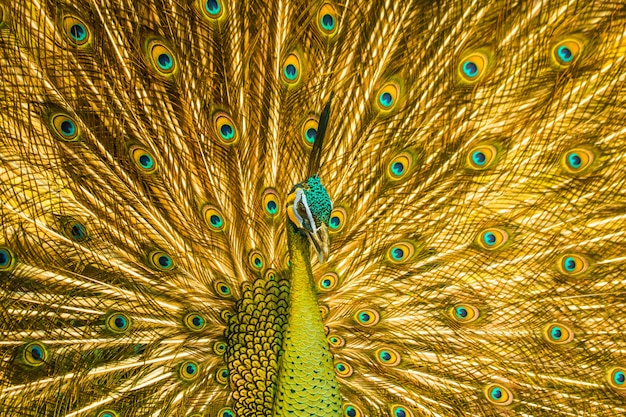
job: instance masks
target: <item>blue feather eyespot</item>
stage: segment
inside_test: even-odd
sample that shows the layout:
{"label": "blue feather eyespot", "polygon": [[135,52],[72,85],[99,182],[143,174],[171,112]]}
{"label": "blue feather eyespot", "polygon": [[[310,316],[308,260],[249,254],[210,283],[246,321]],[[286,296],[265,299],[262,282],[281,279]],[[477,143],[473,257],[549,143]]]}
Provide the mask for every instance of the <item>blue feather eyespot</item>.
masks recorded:
{"label": "blue feather eyespot", "polygon": [[215,354],[220,356],[224,355],[227,349],[226,343],[220,341],[216,341],[213,346],[213,350]]}
{"label": "blue feather eyespot", "polygon": [[620,366],[618,367],[614,367],[609,369],[608,376],[608,381],[611,387],[618,390],[626,390],[626,368]]}
{"label": "blue feather eyespot", "polygon": [[142,147],[134,145],[130,149],[130,156],[133,162],[138,169],[142,172],[148,174],[154,173],[157,168],[157,164],[152,154]]}
{"label": "blue feather eyespot", "polygon": [[572,64],[577,60],[581,53],[583,49],[583,43],[576,39],[567,39],[557,43],[552,50],[553,59],[558,67],[566,67]]}
{"label": "blue feather eyespot", "polygon": [[108,409],[97,412],[99,413],[95,416],[100,417],[119,417],[119,415],[116,411]]}
{"label": "blue feather eyespot", "polygon": [[208,17],[212,18],[213,19],[217,19],[222,16],[223,12],[223,9],[220,1],[218,0],[204,0],[204,9]]}
{"label": "blue feather eyespot", "polygon": [[394,366],[398,365],[401,361],[401,357],[399,353],[392,349],[388,348],[384,348],[376,350],[376,360],[381,364],[387,366]]}
{"label": "blue feather eyespot", "polygon": [[206,321],[203,316],[197,313],[191,313],[186,315],[183,321],[186,327],[190,330],[195,332],[203,330],[206,324]]}
{"label": "blue feather eyespot", "polygon": [[557,262],[557,266],[559,270],[562,274],[573,276],[582,274],[588,270],[589,266],[589,261],[583,256],[576,254],[567,254],[560,257]]}
{"label": "blue feather eyespot", "polygon": [[12,251],[9,248],[0,246],[0,272],[5,272],[9,271],[13,269],[16,263],[16,258]]}
{"label": "blue feather eyespot", "polygon": [[311,115],[307,117],[302,125],[301,130],[302,143],[308,148],[311,148],[315,141],[317,134],[318,125],[320,120],[315,115]]}
{"label": "blue feather eyespot", "polygon": [[232,409],[230,408],[223,408],[218,412],[217,416],[220,417],[235,417],[235,415]]}
{"label": "blue feather eyespot", "polygon": [[415,253],[415,248],[412,243],[408,242],[400,242],[391,246],[387,251],[387,258],[391,263],[395,264],[399,264],[404,263],[411,259]]}
{"label": "blue feather eyespot", "polygon": [[414,416],[413,412],[409,409],[401,405],[395,404],[390,407],[391,415],[393,417],[414,417]]}
{"label": "blue feather eyespot", "polygon": [[543,333],[544,338],[550,343],[559,345],[566,344],[570,342],[574,339],[574,333],[571,328],[562,324],[558,323],[551,323],[545,327]]}
{"label": "blue feather eyespot", "polygon": [[377,93],[376,98],[376,105],[379,111],[385,113],[392,111],[398,103],[401,89],[399,84],[395,81],[391,81],[386,83],[381,87]]}
{"label": "blue feather eyespot", "polygon": [[132,324],[131,318],[127,315],[119,312],[115,312],[108,315],[105,319],[105,326],[107,330],[113,333],[118,334],[122,334],[127,332],[131,328]]}
{"label": "blue feather eyespot", "polygon": [[470,168],[476,170],[484,170],[492,167],[496,159],[497,154],[497,150],[494,146],[490,145],[480,145],[470,150],[467,157],[467,161]]}
{"label": "blue feather eyespot", "polygon": [[43,343],[37,342],[31,342],[26,345],[23,350],[22,354],[22,358],[25,364],[34,367],[38,367],[44,364],[48,357],[48,353],[47,349]]}
{"label": "blue feather eyespot", "polygon": [[372,309],[364,309],[359,311],[355,315],[355,319],[357,323],[363,326],[370,327],[376,325],[380,320],[380,314],[376,310]]}
{"label": "blue feather eyespot", "polygon": [[202,216],[209,227],[212,231],[219,232],[225,230],[226,224],[224,218],[219,210],[214,206],[209,204],[205,204],[202,209]]}
{"label": "blue feather eyespot", "polygon": [[238,141],[239,137],[238,130],[236,126],[234,121],[230,115],[222,111],[217,111],[213,116],[213,125],[216,135],[220,141],[222,143],[226,145],[233,145]]}
{"label": "blue feather eyespot", "polygon": [[152,251],[149,257],[150,263],[156,270],[163,271],[169,271],[175,268],[175,264],[171,257],[166,253],[162,251]]}
{"label": "blue feather eyespot", "polygon": [[509,240],[509,236],[507,232],[503,229],[497,228],[489,228],[480,232],[477,238],[477,244],[482,248],[488,250],[495,250],[503,247]]}
{"label": "blue feather eyespot", "polygon": [[275,190],[268,188],[263,192],[262,199],[263,208],[265,213],[266,214],[271,217],[274,217],[278,215],[280,211],[279,197]]}
{"label": "blue feather eyespot", "polygon": [[327,340],[330,346],[334,348],[339,348],[345,346],[345,340],[340,336],[331,334],[331,335],[327,337]]}
{"label": "blue feather eyespot", "polygon": [[301,60],[297,53],[292,53],[285,59],[281,67],[281,80],[291,87],[298,85],[302,78],[302,65]]}
{"label": "blue feather eyespot", "polygon": [[200,370],[199,365],[196,361],[188,360],[184,362],[179,366],[179,376],[185,381],[191,381],[196,379],[199,375]]}
{"label": "blue feather eyespot", "polygon": [[450,315],[452,319],[460,323],[467,324],[476,321],[480,316],[480,311],[475,307],[471,305],[467,304],[457,304],[450,309]]}
{"label": "blue feather eyespot", "polygon": [[345,417],[365,417],[365,416],[362,410],[356,405],[352,403],[344,403],[342,407],[343,409],[343,413]]}
{"label": "blue feather eyespot", "polygon": [[62,220],[61,225],[62,231],[65,236],[71,239],[76,242],[84,242],[89,239],[89,235],[85,226],[80,222],[70,218]]}
{"label": "blue feather eyespot", "polygon": [[215,289],[218,294],[219,295],[223,297],[229,297],[233,294],[232,293],[230,286],[223,281],[217,281],[214,285]]}
{"label": "blue feather eyespot", "polygon": [[485,74],[489,61],[487,54],[483,52],[474,52],[461,60],[458,69],[459,76],[464,83],[474,83],[480,80]]}
{"label": "blue feather eyespot", "polygon": [[321,277],[318,282],[318,289],[321,291],[329,291],[333,289],[334,289],[338,282],[338,277],[336,273],[332,272],[328,272]]}
{"label": "blue feather eyespot", "polygon": [[332,211],[329,218],[328,225],[329,233],[333,234],[338,233],[343,229],[347,218],[347,214],[344,208],[339,207],[335,207]]}
{"label": "blue feather eyespot", "polygon": [[506,406],[511,404],[513,400],[513,395],[511,391],[505,387],[501,385],[497,384],[491,384],[486,386],[484,390],[485,395],[488,401],[492,403],[497,405]]}
{"label": "blue feather eyespot", "polygon": [[48,118],[51,122],[52,131],[60,140],[71,142],[80,140],[80,130],[73,118],[68,115],[64,113],[54,113]]}
{"label": "blue feather eyespot", "polygon": [[87,46],[91,38],[91,32],[87,24],[81,19],[76,16],[67,15],[62,18],[62,26],[63,32],[68,41],[74,46],[81,47]]}
{"label": "blue feather eyespot", "polygon": [[318,11],[317,16],[317,24],[318,28],[322,34],[328,37],[332,37],[337,33],[338,29],[338,14],[334,6],[330,3],[324,3]]}
{"label": "blue feather eyespot", "polygon": [[579,174],[584,172],[591,166],[595,159],[594,153],[589,149],[578,147],[565,152],[562,158],[562,165],[567,173],[572,174]]}
{"label": "blue feather eyespot", "polygon": [[353,368],[348,363],[341,361],[335,363],[335,373],[339,376],[345,378],[350,377],[353,373]]}
{"label": "blue feather eyespot", "polygon": [[387,167],[387,173],[388,177],[392,180],[399,180],[403,178],[407,175],[413,164],[413,157],[410,153],[406,152],[402,152],[391,160]]}
{"label": "blue feather eyespot", "polygon": [[218,369],[215,376],[218,383],[225,385],[228,383],[229,372],[227,368],[222,368]]}
{"label": "blue feather eyespot", "polygon": [[164,77],[170,77],[176,73],[178,69],[178,62],[172,50],[165,43],[165,42],[159,39],[153,39],[146,42],[146,50],[148,61],[157,74]]}
{"label": "blue feather eyespot", "polygon": [[249,263],[252,268],[258,270],[262,270],[264,266],[265,262],[264,263],[264,258],[260,251],[256,250],[252,250],[254,251],[251,251],[248,257]]}

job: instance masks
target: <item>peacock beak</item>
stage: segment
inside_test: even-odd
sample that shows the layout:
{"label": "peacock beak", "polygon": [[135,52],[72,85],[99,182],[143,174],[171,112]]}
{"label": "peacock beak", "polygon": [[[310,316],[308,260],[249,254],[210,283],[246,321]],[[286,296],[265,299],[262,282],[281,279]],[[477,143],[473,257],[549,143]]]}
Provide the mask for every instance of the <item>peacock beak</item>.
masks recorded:
{"label": "peacock beak", "polygon": [[328,230],[326,224],[322,223],[315,232],[304,229],[310,241],[314,247],[317,253],[319,262],[324,263],[328,259],[329,255],[329,239]]}

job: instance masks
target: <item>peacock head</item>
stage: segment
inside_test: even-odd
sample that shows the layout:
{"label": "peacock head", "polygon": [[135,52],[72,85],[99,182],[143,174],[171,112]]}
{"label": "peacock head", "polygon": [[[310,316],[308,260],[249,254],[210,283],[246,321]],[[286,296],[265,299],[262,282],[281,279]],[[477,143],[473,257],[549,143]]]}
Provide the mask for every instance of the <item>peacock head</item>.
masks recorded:
{"label": "peacock head", "polygon": [[287,198],[287,210],[288,218],[297,229],[306,234],[317,253],[321,264],[328,258],[329,252],[329,246],[328,223],[333,207],[331,200],[325,188],[317,175],[313,175],[305,181],[294,186]]}

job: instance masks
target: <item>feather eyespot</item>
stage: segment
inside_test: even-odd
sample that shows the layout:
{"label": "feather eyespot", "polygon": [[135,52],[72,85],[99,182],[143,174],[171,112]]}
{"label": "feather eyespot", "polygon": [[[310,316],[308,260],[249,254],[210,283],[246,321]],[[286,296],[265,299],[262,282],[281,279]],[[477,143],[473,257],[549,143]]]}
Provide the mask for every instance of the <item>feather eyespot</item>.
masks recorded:
{"label": "feather eyespot", "polygon": [[321,33],[329,37],[333,36],[337,33],[338,29],[338,14],[333,5],[329,3],[324,3],[320,8],[317,14],[317,26]]}
{"label": "feather eyespot", "polygon": [[213,346],[213,350],[215,354],[220,356],[224,355],[227,349],[226,343],[220,341],[216,341]]}
{"label": "feather eyespot", "polygon": [[184,319],[184,323],[188,329],[195,332],[203,330],[206,324],[206,321],[203,316],[197,313],[191,313],[186,315]]}
{"label": "feather eyespot", "polygon": [[490,145],[483,145],[475,148],[471,149],[467,156],[467,160],[469,167],[475,170],[483,170],[491,167],[495,161],[497,154],[497,150],[494,146]]}
{"label": "feather eyespot", "polygon": [[217,416],[220,417],[235,417],[235,415],[232,409],[230,408],[223,408],[218,412]]}
{"label": "feather eyespot", "polygon": [[89,235],[85,226],[80,222],[76,220],[70,218],[63,221],[61,225],[62,229],[64,235],[69,238],[76,242],[84,242],[89,239]]}
{"label": "feather eyespot", "polygon": [[296,53],[289,54],[284,61],[281,68],[281,78],[288,86],[292,87],[297,85],[301,81],[302,77],[302,65],[301,60]]}
{"label": "feather eyespot", "polygon": [[327,337],[327,341],[328,341],[330,346],[334,348],[339,348],[345,346],[345,340],[340,336],[331,334],[331,335]]}
{"label": "feather eyespot", "polygon": [[143,173],[150,174],[155,172],[157,168],[157,164],[152,154],[142,147],[138,146],[132,146],[130,149],[130,155],[132,160],[136,167],[140,169]]}
{"label": "feather eyespot", "polygon": [[513,400],[513,395],[511,391],[505,387],[501,385],[497,384],[491,384],[486,387],[484,391],[486,397],[488,401],[494,404],[503,406],[510,405]]}
{"label": "feather eyespot", "polygon": [[217,281],[214,285],[215,289],[218,294],[219,295],[223,297],[229,297],[233,294],[232,293],[230,286],[223,281]]}
{"label": "feather eyespot", "polygon": [[411,259],[415,253],[415,248],[412,243],[408,242],[399,242],[389,248],[387,252],[387,259],[394,264],[400,264],[405,262]]}
{"label": "feather eyespot", "polygon": [[119,414],[115,411],[108,409],[107,409],[99,412],[98,411],[97,417],[119,417]]}
{"label": "feather eyespot", "polygon": [[386,366],[394,366],[398,365],[401,361],[401,357],[399,353],[392,349],[388,348],[383,348],[376,351],[376,358],[379,363]]}
{"label": "feather eyespot", "polygon": [[132,321],[130,317],[126,314],[117,312],[108,315],[105,320],[105,326],[108,331],[118,334],[126,333],[130,329],[132,325]]}
{"label": "feather eyespot", "polygon": [[264,265],[265,264],[263,255],[258,250],[254,250],[252,251],[251,251],[248,258],[250,266],[254,269],[261,270],[263,269]]}
{"label": "feather eyespot", "polygon": [[199,0],[201,5],[202,13],[210,20],[218,20],[224,16],[224,6],[220,0]]}
{"label": "feather eyespot", "polygon": [[560,272],[566,275],[578,275],[584,273],[589,267],[589,261],[584,257],[580,255],[574,254],[568,254],[561,256],[558,260],[557,265]]}
{"label": "feather eyespot", "polygon": [[400,405],[395,404],[390,407],[392,417],[414,417],[414,416],[413,412],[409,409],[405,407]]}
{"label": "feather eyespot", "polygon": [[4,272],[11,271],[15,267],[16,263],[16,257],[10,249],[6,247],[0,247],[0,272]]}
{"label": "feather eyespot", "polygon": [[321,277],[318,282],[318,289],[321,291],[329,291],[333,289],[334,289],[338,282],[338,277],[336,273],[332,272],[328,272]]}
{"label": "feather eyespot", "polygon": [[543,334],[545,339],[549,342],[555,344],[566,344],[570,342],[574,339],[574,333],[569,327],[562,324],[556,323],[552,323],[545,327]]}
{"label": "feather eyespot", "polygon": [[80,140],[80,130],[73,118],[68,115],[64,113],[53,113],[50,117],[51,125],[53,133],[60,139],[64,141],[71,142]]}
{"label": "feather eyespot", "polygon": [[44,363],[48,358],[48,353],[47,349],[43,343],[37,342],[32,342],[27,344],[24,348],[22,356],[24,363],[32,367],[38,367],[44,364]]}
{"label": "feather eyespot", "polygon": [[462,81],[472,84],[480,80],[485,74],[489,61],[487,54],[480,52],[474,52],[461,60],[458,69],[458,73]]}
{"label": "feather eyespot", "polygon": [[409,171],[412,167],[413,163],[413,158],[411,154],[407,152],[402,152],[391,160],[387,168],[387,173],[388,177],[392,180],[399,180],[405,177]]}
{"label": "feather eyespot", "polygon": [[231,145],[237,142],[239,138],[238,131],[234,122],[231,116],[224,112],[219,111],[215,113],[213,117],[213,123],[216,134],[222,143],[227,145]]}
{"label": "feather eyespot", "polygon": [[313,146],[316,138],[319,121],[317,117],[312,115],[307,118],[302,125],[301,132],[302,137],[304,145],[309,148]]}
{"label": "feather eyespot", "polygon": [[570,174],[577,174],[581,173],[585,171],[591,166],[595,159],[594,153],[590,150],[581,147],[572,149],[564,153],[562,160],[562,164],[566,172]]}
{"label": "feather eyespot", "polygon": [[223,217],[220,211],[216,207],[206,204],[202,209],[202,216],[209,227],[213,231],[219,232],[224,230],[225,226],[225,222]]}
{"label": "feather eyespot", "polygon": [[275,190],[271,189],[266,189],[263,194],[262,200],[263,208],[266,214],[272,217],[274,217],[278,215],[280,211],[279,197]]}
{"label": "feather eyespot", "polygon": [[380,320],[380,314],[376,310],[372,309],[364,309],[359,311],[355,315],[355,319],[357,323],[363,326],[370,327],[376,325]]}
{"label": "feather eyespot", "polygon": [[341,231],[344,227],[346,221],[347,215],[346,210],[340,207],[337,207],[332,210],[328,223],[329,233],[337,233]]}
{"label": "feather eyespot", "polygon": [[482,248],[488,250],[495,250],[503,247],[509,240],[509,236],[507,232],[503,229],[497,228],[489,228],[480,232],[477,239],[477,244]]}
{"label": "feather eyespot", "polygon": [[459,304],[454,306],[450,310],[450,314],[453,320],[465,324],[473,322],[477,320],[480,316],[480,311],[476,307],[466,304]]}
{"label": "feather eyespot", "polygon": [[365,417],[365,416],[362,410],[356,405],[352,403],[344,403],[342,409],[343,407],[343,413],[345,417]]}
{"label": "feather eyespot", "polygon": [[609,370],[608,375],[608,381],[611,387],[618,390],[626,390],[626,368],[622,367],[614,367]]}
{"label": "feather eyespot", "polygon": [[191,360],[187,360],[180,365],[179,370],[179,376],[185,381],[191,381],[196,379],[199,375],[199,364],[195,361]]}
{"label": "feather eyespot", "polygon": [[148,58],[148,61],[156,72],[161,76],[165,77],[169,77],[175,74],[178,69],[178,62],[172,50],[162,41],[158,39],[154,39],[147,42],[146,50]]}
{"label": "feather eyespot", "polygon": [[83,20],[76,16],[67,15],[62,18],[62,27],[64,35],[73,46],[84,47],[89,44],[91,37],[91,31],[88,25]]}
{"label": "feather eyespot", "polygon": [[392,111],[398,103],[400,92],[400,86],[396,81],[391,81],[384,84],[379,90],[376,96],[376,106],[380,112],[385,113]]}
{"label": "feather eyespot", "polygon": [[227,368],[220,368],[216,373],[216,378],[217,382],[225,386],[228,382],[229,372]]}
{"label": "feather eyespot", "polygon": [[160,271],[169,271],[175,268],[175,264],[171,257],[166,253],[162,251],[152,251],[149,257],[150,264],[156,269]]}
{"label": "feather eyespot", "polygon": [[345,378],[350,377],[353,373],[353,369],[348,363],[341,361],[335,363],[335,371],[338,376]]}
{"label": "feather eyespot", "polygon": [[572,64],[577,60],[581,53],[583,49],[583,44],[579,40],[575,39],[567,39],[557,43],[552,50],[552,56],[554,60],[559,67],[566,67]]}

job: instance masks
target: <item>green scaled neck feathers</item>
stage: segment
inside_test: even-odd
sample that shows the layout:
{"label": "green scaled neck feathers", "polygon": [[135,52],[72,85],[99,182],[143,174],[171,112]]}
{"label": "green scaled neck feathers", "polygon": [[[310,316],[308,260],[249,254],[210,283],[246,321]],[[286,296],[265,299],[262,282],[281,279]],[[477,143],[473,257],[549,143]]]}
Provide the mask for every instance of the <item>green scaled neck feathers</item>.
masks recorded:
{"label": "green scaled neck feathers", "polygon": [[274,417],[285,416],[338,417],[342,415],[341,400],[335,375],[333,361],[325,334],[316,294],[310,262],[310,241],[314,245],[321,261],[328,256],[328,236],[326,227],[332,208],[332,204],[325,189],[317,176],[313,176],[304,183],[296,185],[288,197],[288,218],[286,223],[291,267],[290,297],[287,330],[284,337],[282,357],[279,366],[277,394],[275,398],[273,412]]}

